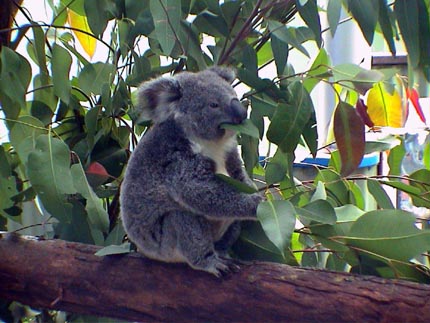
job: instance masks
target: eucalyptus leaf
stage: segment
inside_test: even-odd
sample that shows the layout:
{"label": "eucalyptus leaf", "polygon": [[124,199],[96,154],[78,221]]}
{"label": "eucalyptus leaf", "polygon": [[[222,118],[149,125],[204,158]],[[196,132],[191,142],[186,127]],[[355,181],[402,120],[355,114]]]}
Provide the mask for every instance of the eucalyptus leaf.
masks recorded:
{"label": "eucalyptus leaf", "polygon": [[302,217],[308,220],[316,221],[317,222],[327,224],[335,224],[337,220],[336,214],[334,208],[327,201],[319,199],[309,203],[301,208],[296,208],[296,212]]}
{"label": "eucalyptus leaf", "polygon": [[70,151],[66,144],[58,139],[53,138],[49,135],[39,135],[36,139],[35,150],[28,154],[27,173],[31,183],[47,211],[61,222],[70,222],[72,214],[72,207],[67,200],[69,194],[76,194],[76,189],[74,188],[72,175],[70,169]]}
{"label": "eucalyptus leaf", "polygon": [[249,186],[246,184],[229,176],[219,173],[218,174],[217,172],[216,177],[222,180],[232,186],[240,192],[246,193],[248,194],[252,194],[257,192],[256,188]]}
{"label": "eucalyptus leaf", "polygon": [[369,179],[367,181],[367,187],[370,193],[375,199],[379,207],[383,209],[394,209],[394,207],[392,203],[390,198],[379,182],[380,181]]}
{"label": "eucalyptus leaf", "polygon": [[97,230],[103,233],[107,233],[109,226],[109,217],[106,211],[103,206],[102,200],[98,198],[89,184],[86,178],[85,172],[80,163],[78,163],[71,166],[71,174],[73,178],[73,183],[76,190],[79,193],[86,199],[85,209],[86,209],[90,225],[91,230]]}
{"label": "eucalyptus leaf", "polygon": [[181,0],[150,0],[150,10],[153,17],[155,29],[155,33],[163,51],[166,55],[170,55],[172,52],[176,42],[178,39],[176,32],[180,29],[181,11]]}
{"label": "eucalyptus leaf", "polygon": [[298,144],[304,128],[308,122],[311,115],[314,110],[312,101],[309,94],[303,86],[301,82],[297,81],[288,86],[293,96],[291,102],[287,104],[281,103],[278,106],[274,114],[270,125],[267,132],[267,138],[272,142],[276,144],[285,152],[293,152]]}
{"label": "eucalyptus leaf", "polygon": [[52,50],[52,56],[51,60],[52,70],[52,80],[54,87],[54,93],[63,101],[67,104],[69,103],[71,90],[72,89],[71,84],[69,80],[69,74],[72,62],[71,56],[68,51],[59,45],[54,43]]}
{"label": "eucalyptus leaf", "polygon": [[289,201],[283,200],[278,200],[274,201],[267,201],[260,203],[257,209],[257,216],[267,236],[270,240],[278,249],[283,254],[285,254],[286,249],[289,245],[296,221],[295,214],[295,210],[293,206]]}
{"label": "eucalyptus leaf", "polygon": [[238,125],[228,124],[222,124],[221,127],[223,129],[227,129],[238,132],[242,134],[244,134],[256,139],[259,139],[260,135],[259,136],[259,131],[258,129],[250,119],[245,119],[242,123]]}
{"label": "eucalyptus leaf", "polygon": [[400,210],[379,210],[375,211],[371,211],[361,216],[352,226],[350,231],[347,235],[342,237],[348,245],[368,253],[391,259],[402,261],[407,261],[424,252],[430,248],[430,231],[420,230],[415,226],[415,216],[411,213]]}
{"label": "eucalyptus leaf", "polygon": [[101,257],[105,256],[114,255],[125,254],[130,253],[131,249],[131,247],[130,243],[125,243],[121,245],[110,245],[100,249],[95,253],[95,255]]}
{"label": "eucalyptus leaf", "polygon": [[98,95],[102,93],[102,89],[104,84],[110,84],[113,79],[115,71],[115,66],[111,64],[98,62],[97,63],[89,64],[84,67],[78,76],[78,80],[80,88],[88,95],[95,94],[93,95]]}

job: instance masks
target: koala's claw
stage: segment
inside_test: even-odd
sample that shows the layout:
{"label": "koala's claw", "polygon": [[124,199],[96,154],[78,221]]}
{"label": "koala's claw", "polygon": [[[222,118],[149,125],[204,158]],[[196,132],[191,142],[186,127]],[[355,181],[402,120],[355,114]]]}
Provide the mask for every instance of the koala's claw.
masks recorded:
{"label": "koala's claw", "polygon": [[216,277],[220,278],[234,272],[239,272],[240,268],[233,260],[225,258],[215,257],[214,257],[208,266],[204,270],[215,275]]}

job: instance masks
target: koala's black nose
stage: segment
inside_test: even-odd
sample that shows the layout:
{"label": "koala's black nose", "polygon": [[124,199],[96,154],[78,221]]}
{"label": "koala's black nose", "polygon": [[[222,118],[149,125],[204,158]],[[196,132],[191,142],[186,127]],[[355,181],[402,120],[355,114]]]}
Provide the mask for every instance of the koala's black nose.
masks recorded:
{"label": "koala's black nose", "polygon": [[239,100],[235,98],[236,99],[232,99],[230,104],[226,110],[226,111],[231,119],[231,123],[234,124],[240,124],[244,120],[247,118],[247,111],[242,105]]}

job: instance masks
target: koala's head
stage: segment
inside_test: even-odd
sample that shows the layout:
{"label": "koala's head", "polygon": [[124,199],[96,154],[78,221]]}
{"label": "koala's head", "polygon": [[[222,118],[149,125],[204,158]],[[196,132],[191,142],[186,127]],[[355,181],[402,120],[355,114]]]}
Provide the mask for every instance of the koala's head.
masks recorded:
{"label": "koala's head", "polygon": [[231,84],[235,77],[235,73],[231,69],[220,67],[213,67],[197,73],[183,72],[173,77],[162,77],[143,84],[139,91],[139,107],[144,118],[151,119],[155,123],[160,123],[173,116],[177,122],[181,125],[187,134],[209,140],[220,138],[225,134],[225,130],[220,127],[224,124],[240,124],[247,116],[246,109],[241,105]]}

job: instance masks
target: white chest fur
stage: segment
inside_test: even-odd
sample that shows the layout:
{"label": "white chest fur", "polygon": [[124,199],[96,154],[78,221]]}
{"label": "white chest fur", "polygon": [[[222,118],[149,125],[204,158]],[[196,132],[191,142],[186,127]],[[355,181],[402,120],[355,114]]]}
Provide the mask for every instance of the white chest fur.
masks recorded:
{"label": "white chest fur", "polygon": [[215,172],[224,175],[229,176],[226,167],[226,154],[230,151],[237,146],[236,137],[230,134],[226,134],[224,137],[216,141],[211,141],[198,138],[191,141],[192,145],[192,149],[194,153],[202,154],[204,156],[213,160],[216,166]]}

